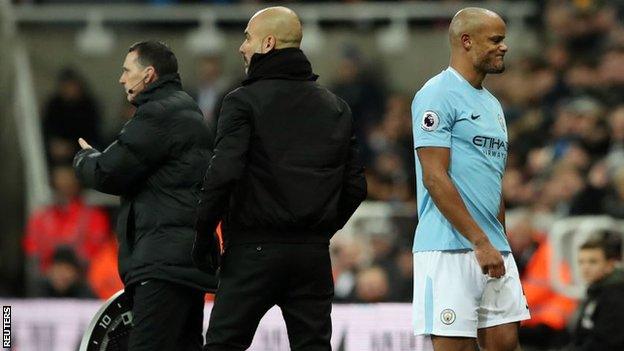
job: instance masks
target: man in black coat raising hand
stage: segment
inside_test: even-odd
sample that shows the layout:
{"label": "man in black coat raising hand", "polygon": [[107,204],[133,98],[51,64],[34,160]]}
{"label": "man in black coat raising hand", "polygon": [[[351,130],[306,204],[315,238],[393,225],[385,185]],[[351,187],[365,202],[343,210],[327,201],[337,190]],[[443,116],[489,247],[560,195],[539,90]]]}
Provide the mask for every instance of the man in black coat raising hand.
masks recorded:
{"label": "man in black coat raising hand", "polygon": [[119,82],[123,85],[129,101],[137,107],[135,115],[125,125],[115,141],[102,152],[95,150],[84,140],[80,139],[82,150],[75,156],[74,167],[83,184],[102,192],[121,196],[121,205],[118,219],[119,269],[127,293],[133,301],[133,328],[130,334],[128,349],[132,351],[141,350],[201,350],[202,335],[204,292],[216,289],[216,278],[200,271],[193,265],[190,253],[193,245],[195,216],[201,181],[212,153],[213,135],[203,122],[202,113],[193,99],[182,90],[176,57],[167,46],[159,42],[147,41],[132,45],[126,57]]}

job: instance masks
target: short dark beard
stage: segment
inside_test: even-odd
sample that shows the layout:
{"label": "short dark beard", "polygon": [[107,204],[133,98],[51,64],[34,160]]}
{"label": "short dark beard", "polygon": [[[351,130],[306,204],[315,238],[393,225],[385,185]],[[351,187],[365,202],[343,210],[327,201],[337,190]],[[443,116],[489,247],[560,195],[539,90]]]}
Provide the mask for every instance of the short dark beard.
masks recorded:
{"label": "short dark beard", "polygon": [[505,65],[504,63],[500,66],[502,67],[497,68],[493,66],[486,67],[489,69],[485,72],[487,73],[490,74],[499,74],[504,72],[505,70]]}
{"label": "short dark beard", "polygon": [[484,60],[480,62],[480,63],[476,68],[478,71],[487,74],[496,74],[503,73],[505,70],[505,66],[504,61],[500,67],[496,67],[492,62],[491,60]]}

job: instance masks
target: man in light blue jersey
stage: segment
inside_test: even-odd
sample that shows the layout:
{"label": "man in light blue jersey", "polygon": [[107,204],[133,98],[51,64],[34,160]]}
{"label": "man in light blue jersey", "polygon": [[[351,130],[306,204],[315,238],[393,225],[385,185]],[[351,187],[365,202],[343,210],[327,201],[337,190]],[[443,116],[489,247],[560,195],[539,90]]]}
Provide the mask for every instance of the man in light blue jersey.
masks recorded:
{"label": "man in light blue jersey", "polygon": [[416,335],[431,335],[435,351],[489,350],[504,351],[519,350],[517,329],[520,321],[530,318],[517,270],[504,230],[504,208],[501,192],[501,186],[508,150],[507,133],[503,111],[499,101],[481,85],[487,74],[504,72],[504,58],[507,48],[504,42],[506,27],[504,21],[494,12],[479,8],[466,8],[456,13],[449,27],[451,50],[450,67],[428,81],[415,96],[412,107],[414,142],[416,151],[417,193],[419,222],[414,239],[414,326]]}

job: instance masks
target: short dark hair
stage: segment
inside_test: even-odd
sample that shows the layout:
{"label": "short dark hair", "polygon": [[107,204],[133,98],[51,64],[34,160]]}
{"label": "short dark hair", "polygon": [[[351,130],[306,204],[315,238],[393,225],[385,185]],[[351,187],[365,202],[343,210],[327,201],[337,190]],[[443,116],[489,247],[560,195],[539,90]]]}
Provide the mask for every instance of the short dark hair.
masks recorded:
{"label": "short dark hair", "polygon": [[56,247],[53,253],[52,260],[53,263],[66,263],[71,265],[75,267],[79,270],[82,268],[82,264],[74,249],[69,246],[65,245],[61,245]]}
{"label": "short dark hair", "polygon": [[607,260],[616,260],[620,259],[620,252],[618,242],[611,238],[606,236],[604,237],[598,237],[590,239],[580,246],[580,250],[591,249],[598,249],[602,251],[604,255]]}
{"label": "short dark hair", "polygon": [[165,43],[157,41],[143,41],[131,45],[128,52],[136,51],[138,56],[138,63],[145,67],[152,65],[158,75],[164,75],[178,72],[178,63],[175,55]]}

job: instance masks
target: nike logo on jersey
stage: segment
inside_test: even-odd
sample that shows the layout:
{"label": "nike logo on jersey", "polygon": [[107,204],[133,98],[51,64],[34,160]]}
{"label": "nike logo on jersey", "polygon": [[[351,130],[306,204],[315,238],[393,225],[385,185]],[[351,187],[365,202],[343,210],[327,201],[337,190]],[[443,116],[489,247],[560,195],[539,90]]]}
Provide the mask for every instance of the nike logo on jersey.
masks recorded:
{"label": "nike logo on jersey", "polygon": [[472,115],[470,116],[472,120],[475,120],[479,118],[481,116],[479,115],[470,114]]}

